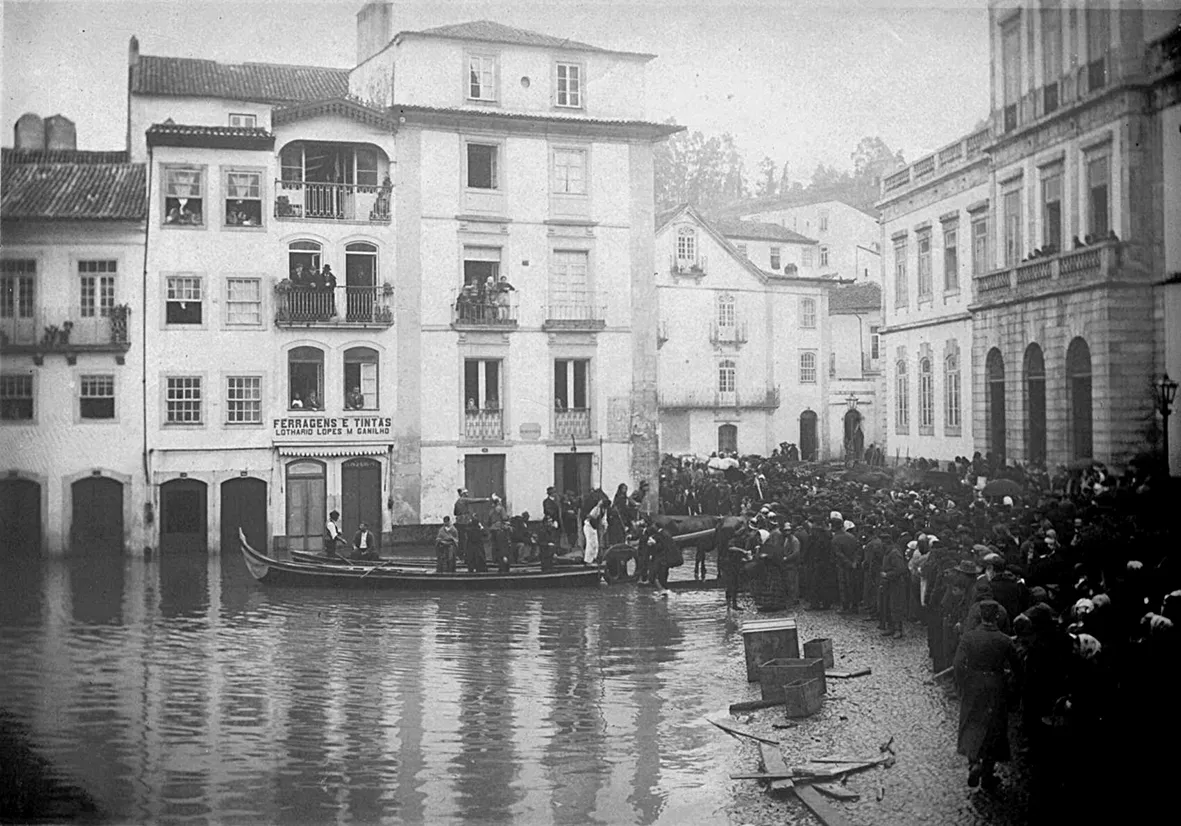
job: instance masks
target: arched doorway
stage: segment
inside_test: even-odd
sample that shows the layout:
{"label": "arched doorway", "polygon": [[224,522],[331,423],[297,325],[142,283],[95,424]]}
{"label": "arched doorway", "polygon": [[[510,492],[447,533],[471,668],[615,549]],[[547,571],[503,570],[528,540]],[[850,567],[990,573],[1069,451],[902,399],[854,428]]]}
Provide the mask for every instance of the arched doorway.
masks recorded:
{"label": "arched doorway", "polygon": [[731,453],[737,453],[737,426],[733,424],[723,424],[718,427],[718,452],[725,451]]}
{"label": "arched doorway", "polygon": [[800,458],[805,461],[813,461],[817,460],[818,440],[817,415],[814,411],[806,410],[800,415],[800,437],[799,442]]}
{"label": "arched doorway", "polygon": [[863,417],[857,409],[849,409],[844,416],[844,439],[843,444],[846,458],[856,461],[860,461],[864,448]]}
{"label": "arched doorway", "polygon": [[114,479],[98,476],[91,476],[74,482],[71,487],[71,515],[70,544],[71,550],[89,553],[103,552],[110,553],[122,552],[124,545],[123,499],[123,484]]}
{"label": "arched doorway", "polygon": [[1037,343],[1031,343],[1026,349],[1023,366],[1026,415],[1026,462],[1040,464],[1045,463],[1047,430],[1046,409],[1045,374],[1043,351]]}
{"label": "arched doorway", "polygon": [[310,460],[298,460],[287,465],[286,504],[286,531],[287,547],[294,550],[319,551],[323,549],[323,531],[327,516],[326,509],[326,490],[325,467],[322,462]]}
{"label": "arched doorway", "polygon": [[19,478],[7,478],[0,481],[0,555],[27,556],[38,553],[41,548],[41,487],[36,481]]}
{"label": "arched doorway", "polygon": [[347,539],[351,537],[358,528],[360,522],[365,521],[380,543],[382,524],[381,463],[374,458],[356,458],[344,462],[342,466],[341,479],[342,527]]}
{"label": "arched doorway", "polygon": [[162,553],[175,552],[207,552],[207,487],[204,482],[193,479],[173,479],[162,484],[160,490],[160,549]]}
{"label": "arched doorway", "polygon": [[223,554],[238,550],[238,531],[240,527],[251,546],[257,550],[266,551],[268,546],[267,513],[267,484],[263,480],[247,477],[241,477],[224,481],[221,485],[220,500],[220,548]]}
{"label": "arched doorway", "polygon": [[1066,359],[1067,385],[1067,412],[1069,419],[1068,435],[1070,456],[1076,459],[1093,457],[1093,421],[1091,356],[1089,347],[1083,338],[1074,338],[1068,347]]}
{"label": "arched doorway", "polygon": [[989,351],[986,361],[986,381],[987,385],[986,406],[988,425],[988,437],[987,448],[998,460],[1004,461],[1006,448],[1005,383],[1003,357],[999,349],[994,348]]}

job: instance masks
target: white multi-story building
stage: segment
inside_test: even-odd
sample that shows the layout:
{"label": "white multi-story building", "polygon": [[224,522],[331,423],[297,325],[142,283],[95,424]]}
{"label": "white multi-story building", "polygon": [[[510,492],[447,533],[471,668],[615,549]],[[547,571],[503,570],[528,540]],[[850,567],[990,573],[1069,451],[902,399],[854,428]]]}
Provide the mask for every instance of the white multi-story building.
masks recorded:
{"label": "white multi-story building", "polygon": [[145,509],[142,373],[144,315],[139,286],[143,265],[145,165],[129,161],[126,152],[76,151],[73,123],[59,115],[44,119],[28,113],[17,122],[15,147],[3,151],[2,249],[0,263],[0,554],[74,550],[92,555],[123,551],[140,543],[153,514]]}
{"label": "white multi-story building", "polygon": [[834,200],[811,204],[773,208],[743,216],[744,220],[774,223],[807,237],[817,239],[814,256],[806,250],[802,266],[819,275],[859,281],[868,280],[880,282],[881,273],[880,246],[881,237],[878,219],[842,201]]}
{"label": "white multi-story building", "polygon": [[852,461],[860,461],[870,446],[881,447],[885,432],[881,398],[882,367],[880,333],[882,324],[881,289],[877,283],[864,281],[841,286],[831,291],[828,302],[828,336],[831,342],[828,387],[829,449],[830,455]]}
{"label": "white multi-story building", "polygon": [[[826,414],[829,380],[828,294],[839,282],[799,274],[798,251],[815,243],[781,227],[725,222],[726,234],[688,205],[661,215],[656,232],[657,261],[664,263],[656,273],[660,315],[659,366],[661,449],[667,453],[707,455],[717,449],[766,455],[781,442],[796,443],[805,459],[829,457],[829,418]],[[774,262],[770,255],[772,246],[782,246],[779,269],[763,269],[756,261]]]}

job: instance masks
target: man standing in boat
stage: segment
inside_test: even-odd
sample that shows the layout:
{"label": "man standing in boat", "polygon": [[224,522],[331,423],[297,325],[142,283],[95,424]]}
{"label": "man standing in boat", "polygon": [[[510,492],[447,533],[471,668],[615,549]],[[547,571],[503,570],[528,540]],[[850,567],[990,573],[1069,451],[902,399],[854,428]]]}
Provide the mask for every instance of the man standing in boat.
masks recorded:
{"label": "man standing in boat", "polygon": [[369,529],[367,522],[361,521],[353,540],[353,559],[378,560],[379,556],[374,535]]}
{"label": "man standing in boat", "polygon": [[339,521],[340,517],[339,511],[334,510],[329,513],[329,518],[325,524],[324,549],[325,556],[331,557],[337,557],[346,546]]}
{"label": "man standing in boat", "polygon": [[459,540],[458,550],[466,559],[469,544],[475,539],[472,535],[472,528],[475,518],[475,512],[474,505],[490,501],[486,498],[474,498],[470,496],[469,491],[465,488],[457,489],[458,497],[454,505],[453,512],[455,519],[455,526],[458,532]]}

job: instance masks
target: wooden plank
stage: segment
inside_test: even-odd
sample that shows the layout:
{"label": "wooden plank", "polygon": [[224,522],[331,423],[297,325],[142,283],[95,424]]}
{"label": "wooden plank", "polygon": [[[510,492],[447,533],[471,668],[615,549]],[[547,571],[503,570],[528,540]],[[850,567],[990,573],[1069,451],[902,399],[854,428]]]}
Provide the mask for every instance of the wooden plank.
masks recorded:
{"label": "wooden plank", "polygon": [[852,826],[851,822],[840,812],[834,808],[822,797],[821,793],[810,786],[797,786],[794,790],[799,800],[826,826]]}
{"label": "wooden plank", "polygon": [[837,784],[829,783],[814,783],[812,787],[835,799],[849,801],[856,801],[860,799],[860,795]]}
{"label": "wooden plank", "polygon": [[791,779],[792,774],[785,774],[764,772],[756,773],[730,774],[730,779],[735,780],[745,779],[762,780],[776,780]]}
{"label": "wooden plank", "polygon": [[821,757],[819,758],[811,758],[806,762],[813,763],[837,763],[858,764],[876,762],[881,758],[849,757]]}
{"label": "wooden plank", "polygon": [[783,775],[782,779],[770,780],[770,789],[774,791],[789,790],[794,788],[794,784],[780,750],[777,745],[773,748],[760,745],[759,747],[764,771],[769,774]]}
{"label": "wooden plank", "polygon": [[778,741],[769,739],[735,727],[712,720],[708,720],[715,726],[731,735],[745,737],[756,741],[760,743],[778,747]]}
{"label": "wooden plank", "polygon": [[759,700],[734,703],[729,706],[729,710],[730,714],[742,713],[759,710],[776,706],[780,706],[784,705],[784,700],[781,699],[777,700]]}
{"label": "wooden plank", "polygon": [[872,672],[870,668],[863,668],[854,671],[838,670],[825,670],[825,676],[840,679],[848,679],[870,675]]}

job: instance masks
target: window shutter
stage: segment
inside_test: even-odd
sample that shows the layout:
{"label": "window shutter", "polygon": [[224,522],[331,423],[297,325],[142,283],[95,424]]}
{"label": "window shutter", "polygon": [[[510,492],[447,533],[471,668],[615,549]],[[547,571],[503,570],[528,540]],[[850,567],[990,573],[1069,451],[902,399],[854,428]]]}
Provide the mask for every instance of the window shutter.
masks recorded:
{"label": "window shutter", "polygon": [[365,408],[377,408],[377,371],[378,365],[375,363],[360,363],[360,373],[361,391],[364,397]]}

